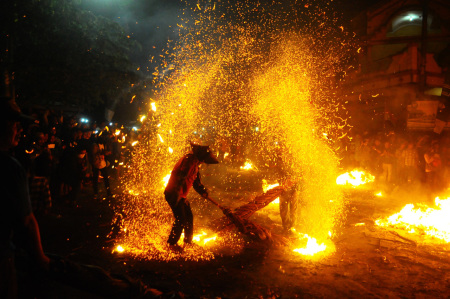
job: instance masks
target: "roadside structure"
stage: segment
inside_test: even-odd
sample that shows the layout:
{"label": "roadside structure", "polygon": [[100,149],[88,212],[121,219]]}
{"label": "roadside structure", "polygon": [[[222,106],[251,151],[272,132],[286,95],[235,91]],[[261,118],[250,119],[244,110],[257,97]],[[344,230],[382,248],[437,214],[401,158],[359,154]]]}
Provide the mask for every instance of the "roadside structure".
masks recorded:
{"label": "roadside structure", "polygon": [[441,93],[445,80],[449,85],[450,27],[450,2],[443,0],[385,0],[378,3],[353,18],[351,22],[352,29],[361,40],[361,47],[358,51],[358,67],[348,73],[344,91],[348,99],[348,108],[352,116],[354,124],[363,124],[368,130],[383,127],[387,130],[398,128],[406,128],[410,130],[433,130],[436,124],[436,114],[442,113],[447,98]]}

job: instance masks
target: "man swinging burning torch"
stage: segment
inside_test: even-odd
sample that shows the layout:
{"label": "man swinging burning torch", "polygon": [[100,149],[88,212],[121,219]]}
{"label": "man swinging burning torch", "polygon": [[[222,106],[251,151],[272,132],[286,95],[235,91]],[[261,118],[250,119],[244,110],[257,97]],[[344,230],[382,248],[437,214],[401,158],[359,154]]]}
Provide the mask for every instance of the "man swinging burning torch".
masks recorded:
{"label": "man swinging burning torch", "polygon": [[215,164],[219,163],[217,159],[208,146],[203,146],[191,143],[192,152],[185,155],[177,162],[173,169],[168,183],[164,191],[165,197],[173,212],[175,219],[168,240],[169,245],[176,245],[181,235],[184,228],[184,244],[192,243],[193,233],[193,215],[188,201],[186,198],[192,186],[203,198],[210,200],[207,189],[202,185],[200,178],[199,168],[202,163],[211,164]]}

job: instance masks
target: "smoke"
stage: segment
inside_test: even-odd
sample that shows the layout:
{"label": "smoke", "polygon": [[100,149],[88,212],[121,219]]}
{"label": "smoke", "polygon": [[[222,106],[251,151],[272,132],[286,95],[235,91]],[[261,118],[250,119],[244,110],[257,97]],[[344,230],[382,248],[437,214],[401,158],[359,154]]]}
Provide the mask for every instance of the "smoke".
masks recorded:
{"label": "smoke", "polygon": [[156,0],[135,1],[109,0],[83,0],[80,4],[83,9],[91,11],[95,14],[99,15],[112,19],[124,28],[125,32],[135,39],[142,45],[142,49],[136,50],[132,58],[143,69],[147,68],[151,70],[153,65],[149,61],[153,57],[160,55],[170,40],[176,40],[178,36],[178,29],[177,24],[182,8],[182,3],[178,0],[166,0],[162,1]]}

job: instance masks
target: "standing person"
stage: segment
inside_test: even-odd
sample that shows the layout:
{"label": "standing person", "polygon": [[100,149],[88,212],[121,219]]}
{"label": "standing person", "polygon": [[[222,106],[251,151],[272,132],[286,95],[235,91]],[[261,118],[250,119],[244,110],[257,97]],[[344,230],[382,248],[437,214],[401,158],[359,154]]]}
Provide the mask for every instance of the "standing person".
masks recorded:
{"label": "standing person", "polygon": [[215,164],[219,163],[217,159],[208,146],[202,146],[191,143],[192,151],[181,158],[176,164],[173,169],[168,183],[164,192],[165,198],[169,205],[175,218],[168,240],[169,245],[176,245],[184,229],[184,244],[192,243],[193,233],[193,216],[187,196],[191,188],[194,187],[195,191],[205,199],[209,199],[208,192],[204,185],[201,182],[199,168],[202,163],[211,164]]}
{"label": "standing person", "polygon": [[279,177],[279,185],[289,185],[293,182],[293,185],[285,190],[280,194],[279,202],[280,216],[282,223],[284,233],[291,233],[292,228],[294,228],[296,224],[297,220],[298,200],[299,192],[299,187],[298,180],[294,180],[294,175],[289,165],[288,158],[283,152],[283,147],[281,144],[277,154],[277,170]]}
{"label": "standing person", "polygon": [[361,156],[360,165],[363,169],[367,171],[371,171],[371,154],[370,139],[366,137],[367,138],[364,138],[360,146],[360,154]]}
{"label": "standing person", "polygon": [[108,197],[112,196],[109,179],[109,170],[108,172],[109,161],[107,161],[106,156],[111,152],[107,148],[103,138],[101,137],[97,137],[97,142],[93,144],[92,157],[93,155],[93,183],[94,197],[98,197],[98,182],[100,173],[102,175],[105,187],[106,192]]}
{"label": "standing person", "polygon": [[371,171],[377,176],[379,175],[382,169],[380,169],[381,155],[383,153],[383,149],[381,143],[381,141],[378,137],[374,139],[374,143],[371,147],[371,159],[372,167]]}
{"label": "standing person", "polygon": [[23,240],[22,246],[27,250],[31,257],[33,262],[37,264],[41,269],[47,270],[49,267],[49,258],[44,254],[41,243],[39,227],[32,210],[29,193],[28,180],[27,175],[24,169],[19,163],[10,153],[12,149],[18,145],[22,129],[20,127],[20,121],[26,117],[21,113],[20,109],[13,100],[7,101],[3,98],[0,98],[0,166],[1,164],[0,191],[2,198],[2,207],[0,210],[0,298],[17,298],[17,283],[15,266],[14,261],[14,246],[12,242],[12,237],[14,233],[18,240]]}
{"label": "standing person", "polygon": [[436,192],[439,187],[439,176],[442,165],[441,158],[439,152],[439,144],[437,141],[433,141],[431,145],[424,155],[424,159],[426,163],[425,165],[426,181],[428,185],[432,190]]}
{"label": "standing person", "polygon": [[382,168],[383,172],[382,176],[384,180],[384,183],[389,184],[391,183],[392,179],[393,165],[395,161],[395,157],[391,147],[391,143],[387,140],[384,144],[384,149],[382,153],[381,152],[380,157],[382,164]]}
{"label": "standing person", "polygon": [[419,159],[418,153],[414,145],[414,142],[408,142],[406,149],[404,149],[401,155],[401,160],[404,167],[402,170],[403,172],[403,176],[408,184],[413,183],[414,183],[417,177],[417,175]]}

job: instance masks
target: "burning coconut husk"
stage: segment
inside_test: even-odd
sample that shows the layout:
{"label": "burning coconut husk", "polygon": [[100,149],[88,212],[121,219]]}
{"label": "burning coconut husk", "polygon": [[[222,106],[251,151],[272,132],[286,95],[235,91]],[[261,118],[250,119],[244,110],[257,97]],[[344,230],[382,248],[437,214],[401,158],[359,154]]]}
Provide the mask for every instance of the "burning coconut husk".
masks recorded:
{"label": "burning coconut husk", "polygon": [[240,232],[244,234],[252,240],[257,241],[272,242],[274,235],[267,229],[249,220],[250,217],[257,211],[265,207],[281,195],[282,192],[290,186],[290,184],[287,184],[273,188],[264,193],[257,196],[249,202],[230,212],[234,218],[239,219],[239,223],[237,226],[234,220],[227,215],[223,217],[211,221],[209,225],[214,230],[219,232],[232,230],[236,226]]}

